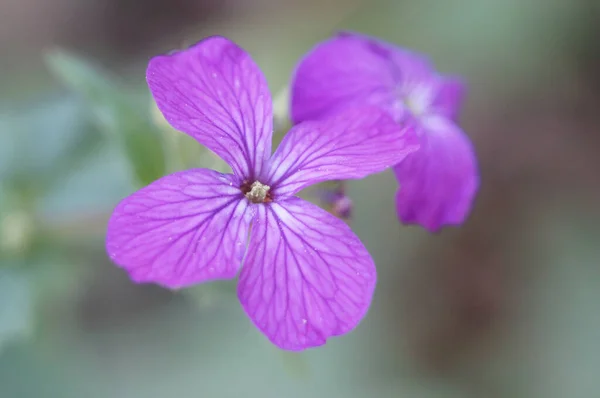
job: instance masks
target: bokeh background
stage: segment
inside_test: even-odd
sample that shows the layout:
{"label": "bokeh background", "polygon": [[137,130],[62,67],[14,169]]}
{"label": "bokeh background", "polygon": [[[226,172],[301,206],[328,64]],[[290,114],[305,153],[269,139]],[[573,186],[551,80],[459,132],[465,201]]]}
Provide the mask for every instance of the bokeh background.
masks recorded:
{"label": "bokeh background", "polygon": [[[298,397],[600,397],[600,156],[600,2],[593,0],[136,0],[4,0],[0,1],[0,285],[0,398],[11,398]],[[149,57],[186,45],[212,34],[225,34],[247,49],[265,72],[274,96],[284,90],[296,61],[314,44],[340,29],[358,30],[429,54],[442,72],[466,76],[470,89],[460,122],[475,143],[481,167],[482,187],[468,223],[433,236],[416,227],[402,227],[396,220],[392,198],[397,186],[390,171],[347,185],[355,206],[351,225],[375,257],[380,278],[372,309],[357,330],[322,347],[295,355],[277,350],[251,325],[235,298],[235,283],[217,283],[177,292],[134,284],[108,260],[103,249],[106,220],[117,201],[157,176],[195,163],[215,163],[212,157],[165,127],[155,115],[143,77]]]}

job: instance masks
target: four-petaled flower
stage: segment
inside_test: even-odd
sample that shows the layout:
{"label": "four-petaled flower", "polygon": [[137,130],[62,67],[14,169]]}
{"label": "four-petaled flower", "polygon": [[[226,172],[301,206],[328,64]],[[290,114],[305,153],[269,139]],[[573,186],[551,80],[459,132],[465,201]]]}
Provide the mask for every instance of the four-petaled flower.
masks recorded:
{"label": "four-petaled flower", "polygon": [[147,72],[147,81],[159,108],[171,126],[190,135],[225,160],[232,167],[233,175],[206,169],[187,170],[164,177],[126,198],[117,206],[108,224],[106,250],[113,261],[126,270],[135,282],[151,282],[171,288],[179,288],[210,280],[234,278],[242,266],[238,284],[238,298],[253,323],[276,345],[286,350],[299,350],[324,344],[328,337],[347,333],[355,327],[368,310],[376,282],[376,271],[371,257],[362,243],[346,224],[315,205],[293,195],[311,184],[333,179],[357,179],[390,167],[419,147],[413,130],[399,126],[390,116],[375,107],[355,109],[322,121],[297,124],[285,137],[273,156],[271,150],[273,116],[271,99],[265,78],[247,53],[226,38],[211,37],[183,51],[151,59]]}
{"label": "four-petaled flower", "polygon": [[420,140],[420,149],[395,166],[394,170],[400,186],[396,199],[396,206],[400,220],[406,224],[419,224],[433,232],[446,225],[463,223],[469,213],[479,185],[477,163],[472,145],[468,138],[455,123],[464,91],[463,85],[459,80],[438,75],[428,61],[422,56],[381,41],[354,33],[343,33],[316,46],[301,62],[297,67],[292,85],[292,118],[295,123],[329,116],[350,107],[369,104],[382,107],[400,123],[414,125]]}

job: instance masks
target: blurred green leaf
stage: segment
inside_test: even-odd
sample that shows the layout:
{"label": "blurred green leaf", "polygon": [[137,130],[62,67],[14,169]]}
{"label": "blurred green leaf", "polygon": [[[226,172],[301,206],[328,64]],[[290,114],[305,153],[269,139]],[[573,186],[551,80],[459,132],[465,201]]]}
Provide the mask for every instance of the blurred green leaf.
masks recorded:
{"label": "blurred green leaf", "polygon": [[277,92],[273,101],[274,123],[273,147],[277,148],[283,139],[287,132],[291,129],[292,125],[289,112],[290,103],[289,86],[285,86]]}
{"label": "blurred green leaf", "polygon": [[61,50],[56,50],[47,54],[45,58],[49,68],[68,88],[81,95],[86,99],[91,107],[94,119],[100,129],[108,134],[123,150],[131,165],[134,176],[141,185],[145,185],[164,175],[165,171],[165,155],[160,131],[151,122],[148,113],[137,108],[127,94],[120,90],[117,83],[108,76],[84,60]]}
{"label": "blurred green leaf", "polygon": [[11,164],[15,153],[13,140],[11,140],[12,137],[10,133],[11,130],[7,115],[0,115],[0,181],[4,181],[9,175],[11,171]]}
{"label": "blurred green leaf", "polygon": [[58,158],[53,163],[51,169],[44,173],[44,191],[51,185],[55,185],[65,178],[69,178],[73,171],[80,170],[89,159],[91,155],[100,150],[102,146],[101,136],[95,128],[89,128],[89,126],[83,126],[81,132],[63,144],[63,148]]}
{"label": "blurred green leaf", "polygon": [[10,268],[2,268],[0,271],[0,352],[9,343],[14,340],[27,335],[31,331],[32,325],[33,309],[32,290],[30,285],[30,281],[26,274],[18,269]]}
{"label": "blurred green leaf", "polygon": [[24,397],[64,398],[90,396],[89,394],[83,394],[77,390],[79,379],[75,379],[65,371],[65,359],[59,355],[47,356],[36,344],[15,344],[6,348],[0,357],[0,386],[2,386],[2,397]]}
{"label": "blurred green leaf", "polygon": [[291,377],[303,380],[308,380],[311,376],[311,368],[306,356],[301,353],[295,352],[291,352],[278,350],[278,352],[282,358],[283,367],[285,370]]}
{"label": "blurred green leaf", "polygon": [[7,189],[31,202],[33,198],[38,197],[61,180],[69,177],[72,171],[79,169],[89,156],[104,144],[102,135],[91,122],[88,113],[88,108],[72,95],[51,95],[45,95],[40,99],[28,102],[20,106],[13,106],[0,121],[0,177],[5,183]]}
{"label": "blurred green leaf", "polygon": [[227,280],[228,281],[215,281],[215,283],[203,284],[193,287],[185,289],[182,292],[188,296],[199,308],[204,309],[221,305],[226,302],[233,301],[233,302],[237,301],[236,286],[236,282]]}

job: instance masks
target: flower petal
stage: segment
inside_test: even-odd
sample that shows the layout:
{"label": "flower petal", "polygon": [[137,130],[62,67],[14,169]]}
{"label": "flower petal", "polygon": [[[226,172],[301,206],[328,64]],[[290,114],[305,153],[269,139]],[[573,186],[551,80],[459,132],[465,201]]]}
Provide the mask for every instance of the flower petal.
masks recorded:
{"label": "flower petal", "polygon": [[304,187],[323,181],[338,179],[359,179],[373,173],[381,172],[403,160],[408,154],[418,149],[418,139],[413,129],[397,123],[383,110],[376,107],[350,109],[320,121],[307,121],[294,126],[284,138],[271,160],[268,182],[277,197],[292,195]]}
{"label": "flower petal", "polygon": [[172,54],[154,57],[150,62],[147,71],[147,81],[159,108],[169,123],[175,128],[188,134],[223,158],[232,168],[235,174],[243,179],[251,179],[260,174],[264,164],[270,155],[273,125],[272,103],[266,80],[257,66],[246,52],[234,43],[223,37],[210,37],[187,49]]}
{"label": "flower petal", "polygon": [[438,75],[429,59],[424,55],[369,36],[350,32],[344,32],[329,40],[318,45],[301,60],[294,74],[292,86],[292,119],[297,123],[305,120],[318,119],[334,114],[350,107],[369,105],[376,105],[385,108],[399,122],[409,115],[435,114],[455,119],[462,101],[464,86],[460,80]]}
{"label": "flower petal", "polygon": [[370,43],[355,35],[343,34],[319,44],[308,53],[299,63],[292,78],[291,99],[291,116],[294,123],[322,118],[352,106],[372,104],[373,105],[388,105],[394,101],[394,89],[396,82],[395,77],[387,59],[374,51]]}
{"label": "flower petal", "polygon": [[432,232],[439,230],[443,225],[462,224],[468,215],[479,185],[479,179],[474,148],[466,135],[455,125],[447,119],[439,117],[422,119],[421,149],[407,157],[404,161],[393,168],[400,185],[396,199],[396,203],[399,219],[406,224],[419,224]]}
{"label": "flower petal", "polygon": [[443,116],[452,120],[456,121],[459,115],[460,107],[464,101],[466,89],[463,81],[458,78],[440,78],[438,84],[437,93],[432,103],[430,113],[437,115]]}
{"label": "flower petal", "polygon": [[327,338],[347,333],[356,327],[369,308],[376,282],[376,270],[372,259],[362,243],[346,224],[318,207],[299,198],[291,198],[283,202],[258,207],[251,234],[248,252],[241,273],[238,288],[238,296],[244,309],[255,324],[274,344],[283,349],[296,351],[325,344]]}
{"label": "flower petal", "polygon": [[235,177],[205,169],[196,169],[167,175],[123,200],[115,209],[109,221],[106,246],[110,258],[129,273],[135,282],[152,282],[169,288],[178,288],[209,280],[233,278],[239,269],[246,247],[249,225],[254,213],[237,187]]}

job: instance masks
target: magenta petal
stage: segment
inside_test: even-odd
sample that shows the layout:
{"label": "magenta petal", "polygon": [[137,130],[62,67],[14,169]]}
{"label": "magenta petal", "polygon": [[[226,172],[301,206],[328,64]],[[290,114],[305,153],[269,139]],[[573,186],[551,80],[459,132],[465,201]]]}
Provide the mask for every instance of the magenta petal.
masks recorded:
{"label": "magenta petal", "polygon": [[431,109],[429,113],[446,117],[452,120],[456,121],[462,104],[464,100],[466,90],[464,82],[457,78],[440,78],[436,95],[431,105]]}
{"label": "magenta petal", "polygon": [[373,173],[381,172],[403,160],[408,154],[418,149],[418,139],[413,129],[397,123],[383,110],[376,107],[350,109],[320,121],[307,121],[294,126],[284,138],[271,160],[270,174],[268,179],[276,196],[285,196],[292,195],[306,186],[329,180],[359,179]]}
{"label": "magenta petal", "polygon": [[239,269],[246,247],[249,225],[254,213],[237,187],[233,176],[206,169],[195,169],[169,175],[160,179],[121,201],[109,219],[106,246],[110,258],[129,273],[135,282],[152,282],[166,287],[177,288],[215,279],[233,278]]}
{"label": "magenta petal", "polygon": [[396,120],[400,121],[410,114],[419,117],[430,115],[444,116],[456,120],[464,93],[464,86],[460,80],[438,75],[429,59],[423,55],[375,38],[355,33],[346,32],[318,45],[301,60],[293,77],[291,97],[292,119],[297,123],[305,120],[318,119],[334,114],[350,107],[369,105],[376,105],[386,109]]}
{"label": "magenta petal", "polygon": [[294,123],[321,118],[352,106],[372,104],[377,105],[388,105],[394,101],[394,90],[396,83],[394,72],[389,64],[389,60],[374,51],[369,42],[360,37],[353,35],[344,34],[333,38],[318,45],[302,59],[296,69],[292,80],[291,95],[291,112]]}
{"label": "magenta petal", "polygon": [[346,32],[318,45],[301,60],[294,74],[291,95],[291,107],[292,119],[296,123],[306,120],[317,119],[334,114],[349,107],[376,105],[383,107],[399,119],[404,112],[403,104],[415,89],[428,96],[436,77],[431,64],[427,58],[414,52],[400,48],[384,41],[360,34]]}
{"label": "magenta petal", "polygon": [[240,277],[238,288],[238,296],[244,309],[255,324],[274,344],[283,349],[296,351],[325,344],[328,337],[346,334],[356,327],[368,310],[376,283],[376,270],[372,259],[362,243],[346,224],[318,207],[299,198],[291,198],[283,202],[258,207],[251,234],[248,251]]}
{"label": "magenta petal", "polygon": [[412,154],[394,168],[400,187],[396,199],[397,210],[400,220],[406,224],[419,224],[432,232],[436,231],[444,225],[455,225],[464,222],[470,211],[479,183],[479,179],[474,149],[468,137],[455,125],[445,118],[432,117],[422,120],[421,149]]}
{"label": "magenta petal", "polygon": [[228,39],[220,37],[210,37],[187,49],[168,55],[157,56],[150,61],[147,71],[147,81],[159,108],[172,126],[188,134],[223,158],[232,168],[235,174],[244,179],[251,179],[260,174],[265,162],[271,154],[272,134],[272,103],[266,80],[257,66],[246,52]]}

